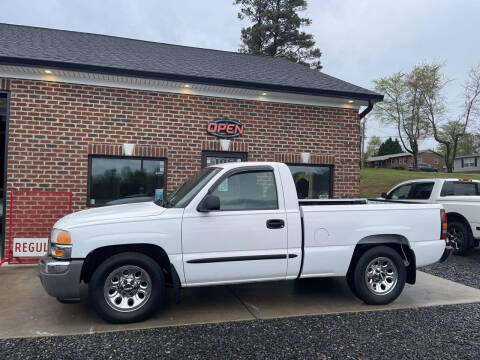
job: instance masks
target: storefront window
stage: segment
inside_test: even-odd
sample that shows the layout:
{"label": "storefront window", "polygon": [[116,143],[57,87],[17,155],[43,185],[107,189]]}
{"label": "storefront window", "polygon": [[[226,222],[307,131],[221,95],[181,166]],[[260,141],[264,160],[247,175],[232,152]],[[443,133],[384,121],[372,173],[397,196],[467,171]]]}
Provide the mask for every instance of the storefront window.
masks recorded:
{"label": "storefront window", "polygon": [[328,166],[314,165],[288,165],[293,177],[297,191],[297,195],[299,199],[313,199],[332,198],[332,167]]}
{"label": "storefront window", "polygon": [[125,157],[107,157],[93,156],[90,159],[89,170],[89,195],[88,204],[92,206],[101,205],[109,205],[148,201],[152,201],[163,196],[163,192],[165,185],[165,170],[166,160],[162,159],[148,159]]}

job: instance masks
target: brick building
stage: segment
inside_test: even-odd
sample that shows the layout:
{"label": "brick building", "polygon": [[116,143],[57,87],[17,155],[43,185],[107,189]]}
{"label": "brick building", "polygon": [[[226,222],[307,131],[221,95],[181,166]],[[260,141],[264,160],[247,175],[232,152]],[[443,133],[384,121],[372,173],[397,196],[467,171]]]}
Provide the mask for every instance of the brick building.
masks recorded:
{"label": "brick building", "polygon": [[[371,157],[366,160],[367,167],[372,168],[398,168],[409,169],[409,167],[413,167],[414,161],[412,154],[406,152],[395,154]],[[418,152],[418,163],[420,167],[422,163],[429,165],[439,172],[444,171],[445,163],[443,155],[440,154],[432,150],[424,150]]]}
{"label": "brick building", "polygon": [[282,161],[290,164],[297,183],[307,180],[301,196],[307,198],[336,197],[355,197],[359,195],[360,135],[359,131],[360,107],[367,106],[363,113],[370,111],[374,103],[383,99],[381,95],[283,59],[171,45],[91,34],[0,24],[0,110],[2,117],[5,167],[2,173],[4,214],[7,221],[9,194],[14,190],[66,191],[72,193],[73,211],[87,207],[153,199],[173,190],[202,166],[228,161]]}

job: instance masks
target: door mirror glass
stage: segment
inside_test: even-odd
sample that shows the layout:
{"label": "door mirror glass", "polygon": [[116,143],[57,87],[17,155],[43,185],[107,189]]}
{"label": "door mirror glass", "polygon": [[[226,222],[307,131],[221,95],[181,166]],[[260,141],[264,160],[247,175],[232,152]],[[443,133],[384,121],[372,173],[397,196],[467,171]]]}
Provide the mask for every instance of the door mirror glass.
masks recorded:
{"label": "door mirror glass", "polygon": [[198,211],[203,212],[216,211],[220,210],[220,200],[218,196],[209,194],[203,200],[200,204],[198,208]]}
{"label": "door mirror glass", "polygon": [[387,193],[383,192],[382,192],[380,196],[382,198],[386,199],[387,197]]}

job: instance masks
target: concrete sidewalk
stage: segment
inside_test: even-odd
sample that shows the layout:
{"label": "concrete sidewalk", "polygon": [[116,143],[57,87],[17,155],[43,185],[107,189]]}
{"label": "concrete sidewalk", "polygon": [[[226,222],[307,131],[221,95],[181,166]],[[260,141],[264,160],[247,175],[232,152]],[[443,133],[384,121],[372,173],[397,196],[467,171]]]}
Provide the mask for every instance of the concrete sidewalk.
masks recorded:
{"label": "concrete sidewalk", "polygon": [[[178,306],[171,300],[167,301],[166,307],[149,320],[141,323],[122,325],[114,325],[103,322],[89,307],[86,300],[76,304],[61,304],[45,293],[36,274],[36,267],[0,268],[0,282],[4,290],[0,293],[0,338],[80,334],[109,331],[214,322],[248,320],[320,314],[394,309],[465,303],[480,302],[480,290],[420,272],[417,277],[417,284],[413,286],[407,285],[403,293],[397,301],[387,306],[367,306],[351,295],[344,279],[308,279],[296,281],[248,284],[198,288],[182,289],[182,302]],[[86,286],[82,294],[86,294]]]}

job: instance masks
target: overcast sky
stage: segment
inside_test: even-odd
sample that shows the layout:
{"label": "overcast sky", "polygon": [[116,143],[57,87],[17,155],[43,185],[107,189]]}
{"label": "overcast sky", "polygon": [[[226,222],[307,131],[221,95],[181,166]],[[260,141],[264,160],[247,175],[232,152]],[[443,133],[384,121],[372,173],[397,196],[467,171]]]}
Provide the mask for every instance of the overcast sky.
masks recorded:
{"label": "overcast sky", "polygon": [[[436,61],[445,63],[444,74],[450,81],[445,93],[449,100],[450,113],[452,117],[460,112],[462,85],[469,69],[480,62],[480,0],[309,0],[307,10],[303,14],[313,20],[313,24],[305,30],[313,34],[323,53],[324,72],[342,79],[367,88],[373,88],[372,80],[400,71],[406,71],[418,63]],[[0,0],[0,22],[96,33],[192,46],[236,51],[240,44],[240,30],[245,24],[237,19],[238,7],[233,5],[233,0],[99,0]],[[376,123],[375,119],[369,119],[368,136],[377,135],[383,138],[396,135],[394,130]],[[425,141],[422,148],[435,146],[435,141]]]}

